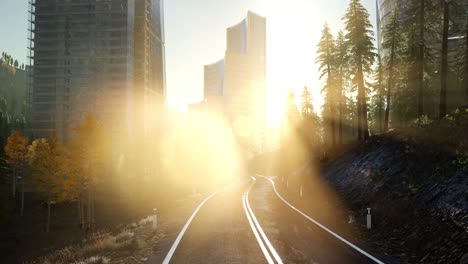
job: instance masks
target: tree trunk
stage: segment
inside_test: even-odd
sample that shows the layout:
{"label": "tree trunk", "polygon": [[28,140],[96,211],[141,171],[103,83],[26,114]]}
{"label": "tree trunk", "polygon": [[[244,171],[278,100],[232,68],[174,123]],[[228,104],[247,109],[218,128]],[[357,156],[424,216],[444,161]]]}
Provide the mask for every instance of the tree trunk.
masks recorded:
{"label": "tree trunk", "polygon": [[48,212],[47,213],[47,221],[46,228],[46,232],[49,232],[50,230],[50,218],[51,204],[49,200],[47,203],[48,210],[47,208]]}
{"label": "tree trunk", "polygon": [[448,64],[448,39],[449,17],[449,4],[447,0],[443,0],[443,26],[442,49],[441,72],[440,82],[441,81],[440,95],[439,114],[439,118],[441,119],[446,116],[447,110],[447,86]]}
{"label": "tree trunk", "polygon": [[418,64],[417,97],[417,110],[418,118],[424,114],[424,109],[423,105],[424,105],[423,97],[424,75],[424,43],[425,41],[424,36],[425,14],[424,16],[425,10],[425,0],[420,0],[420,8],[419,35],[419,41]]}
{"label": "tree trunk", "polygon": [[463,77],[465,92],[465,102],[468,106],[468,15],[467,18],[466,25],[465,44],[465,52],[464,71],[464,75],[463,73],[464,79]]}
{"label": "tree trunk", "polygon": [[90,189],[91,187],[88,188],[87,207],[87,229],[90,230],[91,228],[91,189]]}
{"label": "tree trunk", "polygon": [[13,165],[12,182],[12,192],[13,198],[16,198],[16,178],[17,180],[16,173],[16,165]]}
{"label": "tree trunk", "polygon": [[22,175],[21,180],[21,203],[20,212],[20,216],[23,216],[24,214],[24,175]]}
{"label": "tree trunk", "polygon": [[365,140],[369,138],[368,124],[367,113],[367,105],[365,91],[364,83],[364,79],[362,65],[359,57],[358,68],[358,73],[357,77],[358,83],[358,104],[360,104],[361,105],[360,110],[362,110],[358,113],[360,121],[359,127],[360,129],[361,135],[360,139],[361,139]]}
{"label": "tree trunk", "polygon": [[[378,118],[379,132],[382,133],[384,132],[383,127],[383,114],[384,116],[383,109],[384,105],[382,91],[379,91],[380,95],[379,96],[379,105]],[[383,85],[381,83],[380,85],[380,89],[383,89]]]}
{"label": "tree trunk", "polygon": [[357,104],[357,123],[356,121],[358,135],[358,139],[360,142],[363,138],[362,133],[362,128],[361,124],[362,120],[362,106],[361,99],[360,90],[358,87]]}
{"label": "tree trunk", "polygon": [[387,131],[389,127],[389,116],[391,104],[391,95],[393,83],[393,70],[395,47],[395,40],[393,40],[391,48],[391,51],[389,65],[389,71],[388,84],[386,98],[385,120],[384,123],[384,131]]}
{"label": "tree trunk", "polygon": [[342,145],[343,143],[343,101],[344,97],[343,92],[343,86],[341,81],[340,87],[340,91],[339,106],[339,129],[338,127],[339,132],[337,133],[339,133],[338,138],[339,136],[339,145]]}
{"label": "tree trunk", "polygon": [[78,220],[79,228],[82,229],[82,218],[81,203],[81,199],[82,198],[78,197],[77,202],[77,212]]}
{"label": "tree trunk", "polygon": [[81,229],[85,229],[85,202],[82,194],[80,194],[80,211],[81,217],[80,219]]}
{"label": "tree trunk", "polygon": [[[329,108],[329,120],[331,131],[331,139],[333,148],[335,147],[336,143],[336,124],[335,126],[336,121],[336,117],[333,110],[333,105],[330,105]],[[334,93],[331,92],[331,77],[332,79],[331,73],[331,69],[330,65],[327,65],[327,74],[328,78],[327,83],[328,89],[327,94],[328,92],[328,96],[332,96],[330,95]]]}

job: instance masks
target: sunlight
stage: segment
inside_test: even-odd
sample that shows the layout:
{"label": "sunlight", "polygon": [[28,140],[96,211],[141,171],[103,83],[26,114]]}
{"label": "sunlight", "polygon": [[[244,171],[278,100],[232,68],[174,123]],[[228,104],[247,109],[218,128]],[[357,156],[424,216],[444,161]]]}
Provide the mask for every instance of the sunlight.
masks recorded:
{"label": "sunlight", "polygon": [[291,89],[296,95],[297,103],[299,104],[299,97],[305,85],[307,85],[312,95],[312,99],[315,110],[317,113],[323,103],[323,99],[320,93],[320,83],[316,80],[318,79],[315,61],[315,54],[316,44],[320,36],[320,30],[317,30],[324,22],[321,17],[311,16],[306,13],[311,11],[311,7],[317,7],[317,3],[307,3],[303,1],[293,0],[294,4],[283,5],[284,3],[277,1],[268,1],[262,2],[261,8],[266,11],[267,23],[267,53],[268,58],[267,62],[268,104],[268,125],[273,128],[278,127],[284,114],[287,89]]}

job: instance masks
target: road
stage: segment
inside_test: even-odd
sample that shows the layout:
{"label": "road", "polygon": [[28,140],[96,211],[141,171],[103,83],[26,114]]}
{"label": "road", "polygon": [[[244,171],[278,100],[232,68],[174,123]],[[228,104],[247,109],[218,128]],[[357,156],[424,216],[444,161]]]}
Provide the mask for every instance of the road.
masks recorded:
{"label": "road", "polygon": [[147,263],[319,263],[382,263],[371,254],[346,239],[315,220],[312,215],[304,213],[283,197],[275,187],[273,179],[260,176],[256,176],[249,179],[222,189],[203,200],[173,241],[171,247],[165,250],[165,255],[159,254],[150,258]]}

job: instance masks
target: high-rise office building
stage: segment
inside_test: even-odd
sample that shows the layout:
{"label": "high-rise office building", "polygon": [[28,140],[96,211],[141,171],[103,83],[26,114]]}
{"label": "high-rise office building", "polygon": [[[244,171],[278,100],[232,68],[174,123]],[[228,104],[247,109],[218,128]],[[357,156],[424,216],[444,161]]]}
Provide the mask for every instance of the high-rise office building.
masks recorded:
{"label": "high-rise office building", "polygon": [[204,66],[204,98],[209,112],[222,116],[224,113],[224,102],[225,88],[224,84],[225,78],[225,63],[224,58],[217,62]]}
{"label": "high-rise office building", "polygon": [[262,148],[263,144],[266,121],[266,19],[254,13],[249,11],[246,18],[238,24],[227,29],[227,47],[224,59],[217,63],[205,66],[205,98],[207,99],[208,109],[210,109],[210,98],[214,95],[222,95],[223,110],[226,117],[240,137],[247,138],[257,144],[257,147]]}
{"label": "high-rise office building", "polygon": [[32,106],[32,134],[35,138],[46,137],[49,132],[55,131],[59,139],[68,140],[71,136],[72,128],[88,112],[96,113],[115,137],[127,137],[148,131],[144,121],[152,115],[146,115],[148,111],[163,106],[165,93],[163,12],[161,0],[30,0],[30,63],[32,67],[30,82],[30,98]]}

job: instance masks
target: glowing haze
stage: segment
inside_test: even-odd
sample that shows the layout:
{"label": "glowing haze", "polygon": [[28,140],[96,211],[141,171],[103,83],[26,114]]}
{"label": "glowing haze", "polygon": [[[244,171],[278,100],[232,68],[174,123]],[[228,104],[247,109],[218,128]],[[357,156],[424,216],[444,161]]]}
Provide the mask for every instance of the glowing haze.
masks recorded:
{"label": "glowing haze", "polygon": [[[272,0],[165,0],[166,69],[168,98],[169,106],[183,110],[185,103],[200,101],[203,97],[203,65],[217,61],[224,56],[226,45],[226,28],[239,23],[246,15],[249,9],[267,18],[267,82],[269,93],[269,120],[274,123],[282,109],[283,101],[281,97],[289,86],[298,94],[306,84],[312,92],[316,111],[321,105],[320,84],[315,63],[315,53],[323,23],[328,22],[334,33],[343,28],[341,19],[349,1],[339,0],[292,0],[286,1]],[[2,43],[0,49],[10,54],[21,62],[26,62],[27,10],[27,0],[1,0],[0,10],[5,10],[4,21],[15,21],[15,23],[0,23],[0,32],[2,36],[8,36],[8,41]],[[371,21],[375,23],[375,0],[361,0],[371,15]]]}
{"label": "glowing haze", "polygon": [[[328,22],[334,33],[343,28],[341,19],[347,7],[348,1],[338,0],[321,1],[317,0],[292,0],[288,1],[270,0],[241,0],[229,1],[207,0],[172,0],[165,2],[165,9],[167,78],[169,105],[179,108],[182,103],[200,101],[203,97],[203,65],[215,62],[224,56],[226,45],[226,28],[239,23],[246,15],[249,9],[267,18],[267,85],[269,101],[268,114],[270,123],[276,123],[283,109],[284,101],[284,94],[289,86],[298,95],[306,84],[312,92],[315,110],[321,109],[322,100],[320,93],[321,85],[318,79],[318,70],[315,64],[315,52],[324,22]],[[371,15],[371,21],[375,21],[375,0],[362,0]]]}

